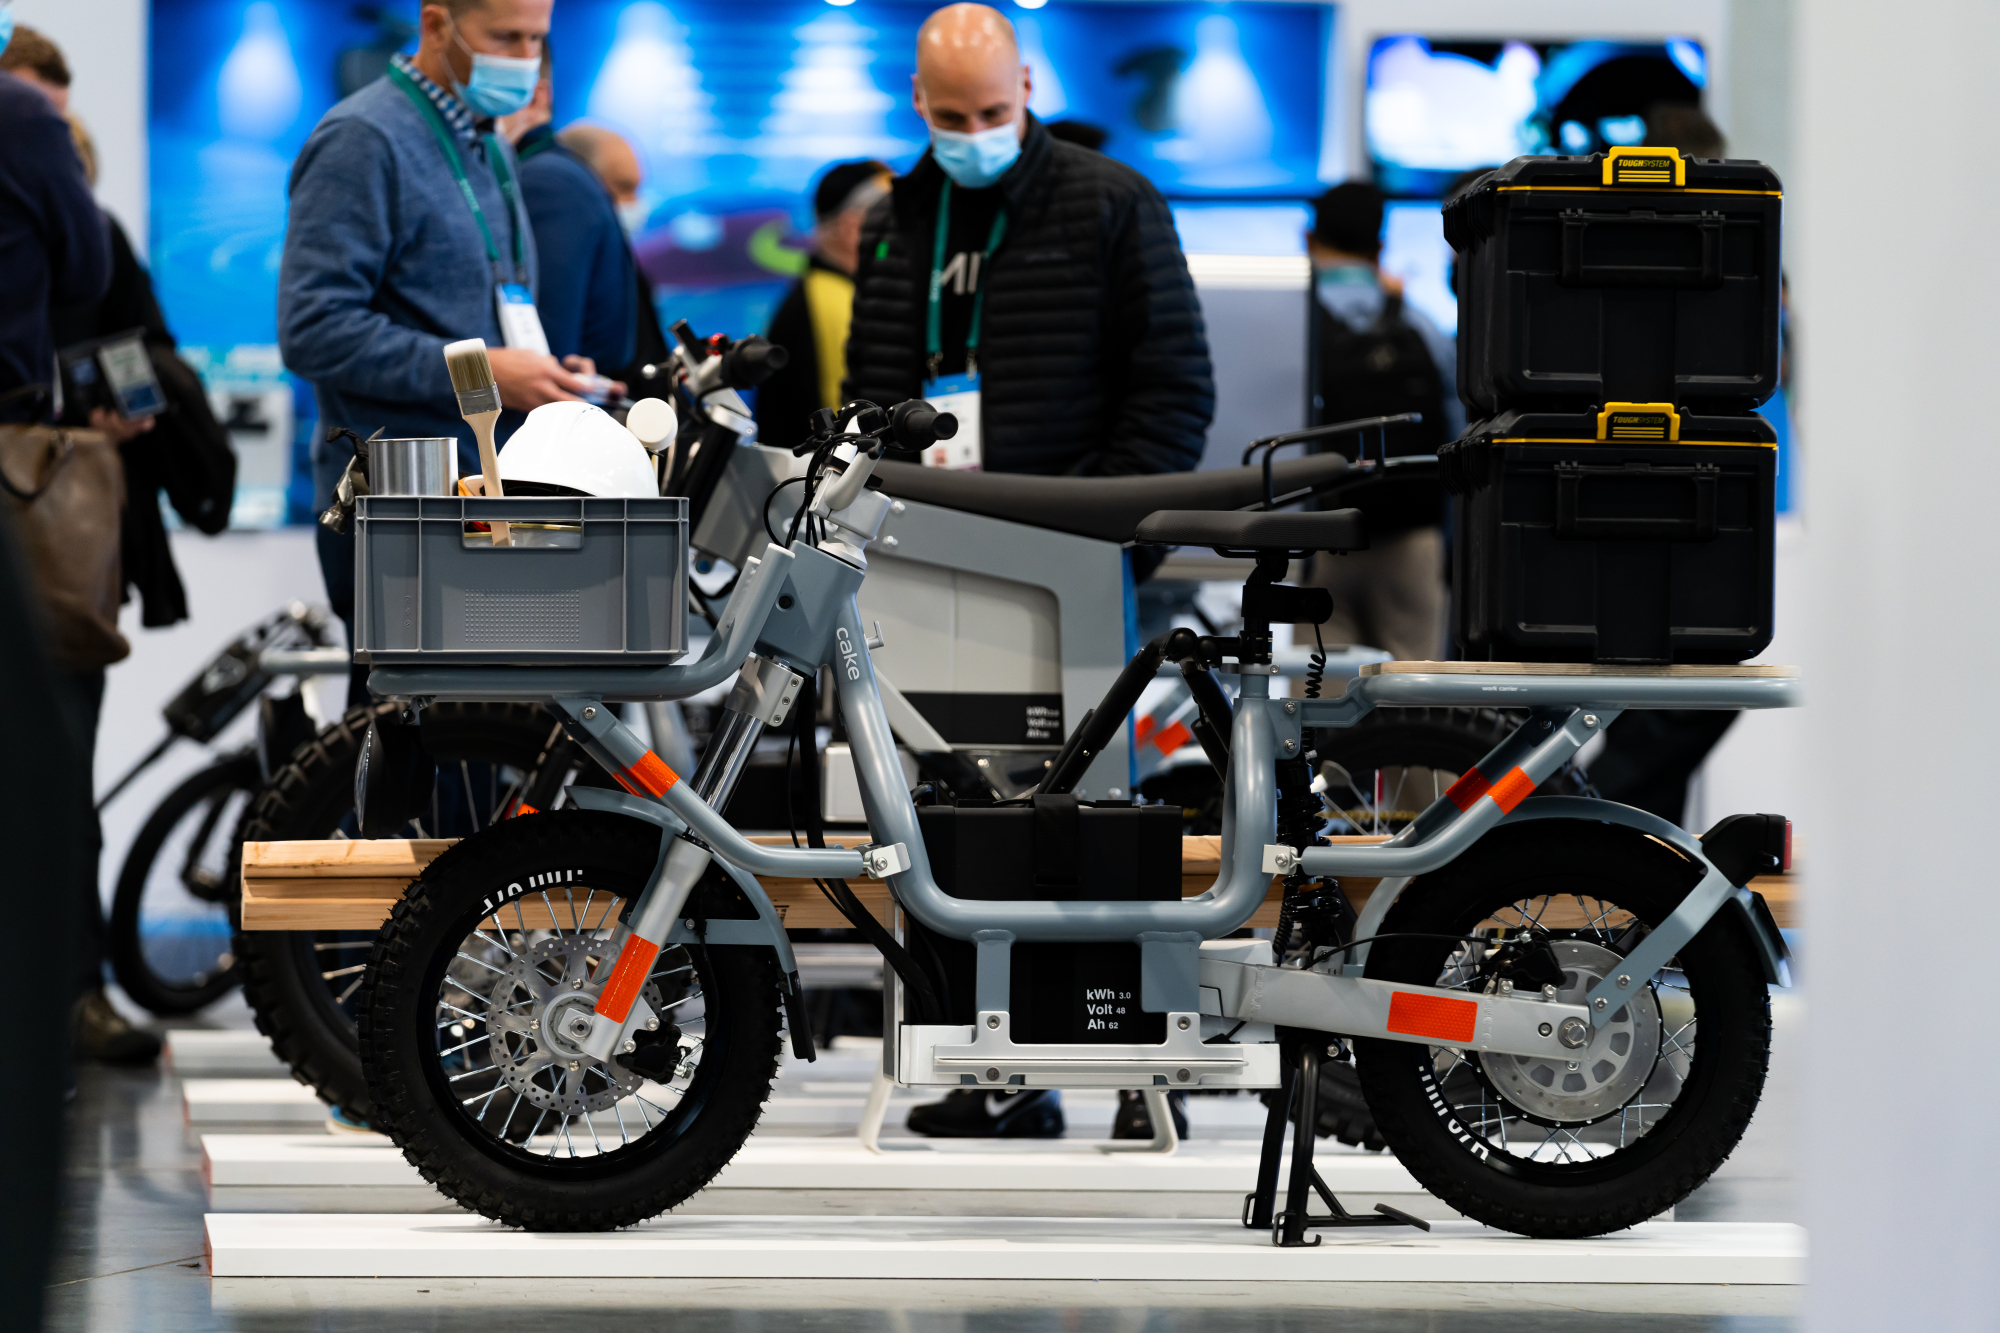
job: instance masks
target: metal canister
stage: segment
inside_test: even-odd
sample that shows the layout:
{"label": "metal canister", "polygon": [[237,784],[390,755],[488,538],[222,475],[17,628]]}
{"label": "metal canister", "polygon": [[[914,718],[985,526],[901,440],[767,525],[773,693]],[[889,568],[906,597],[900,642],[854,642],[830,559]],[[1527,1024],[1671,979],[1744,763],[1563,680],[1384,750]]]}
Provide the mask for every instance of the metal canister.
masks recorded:
{"label": "metal canister", "polygon": [[447,437],[376,439],[369,442],[369,491],[375,495],[451,496],[455,494],[458,475],[457,440]]}

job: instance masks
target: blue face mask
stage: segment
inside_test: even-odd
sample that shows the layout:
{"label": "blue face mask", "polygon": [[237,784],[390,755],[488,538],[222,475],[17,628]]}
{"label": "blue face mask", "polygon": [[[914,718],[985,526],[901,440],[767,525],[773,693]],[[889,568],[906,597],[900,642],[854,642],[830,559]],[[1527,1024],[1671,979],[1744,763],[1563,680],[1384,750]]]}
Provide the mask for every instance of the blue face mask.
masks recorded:
{"label": "blue face mask", "polygon": [[524,108],[532,98],[539,80],[541,62],[539,58],[515,58],[489,55],[472,51],[454,31],[454,38],[472,59],[471,79],[456,89],[459,96],[479,115],[494,117],[510,115]]}
{"label": "blue face mask", "polygon": [[11,3],[0,3],[0,51],[3,51],[11,39],[14,28],[14,17]]}
{"label": "blue face mask", "polygon": [[933,127],[931,131],[932,153],[939,165],[956,184],[965,189],[983,189],[995,183],[1016,161],[1020,152],[1019,128],[1015,123],[975,133],[954,132]]}

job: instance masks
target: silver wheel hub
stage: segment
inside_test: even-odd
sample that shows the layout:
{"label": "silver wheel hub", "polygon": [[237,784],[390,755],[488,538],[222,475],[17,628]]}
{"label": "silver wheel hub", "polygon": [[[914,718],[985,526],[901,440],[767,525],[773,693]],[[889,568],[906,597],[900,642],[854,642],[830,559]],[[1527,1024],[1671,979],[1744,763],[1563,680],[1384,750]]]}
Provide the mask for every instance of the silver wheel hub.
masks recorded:
{"label": "silver wheel hub", "polygon": [[[617,1063],[601,1061],[583,1051],[577,1041],[588,1033],[598,988],[590,983],[593,959],[601,975],[612,961],[608,940],[571,935],[539,940],[510,962],[490,993],[493,1064],[506,1083],[529,1104],[567,1116],[603,1111],[643,1087],[644,1077]],[[649,981],[641,993],[657,1012],[662,1002],[657,985]]]}
{"label": "silver wheel hub", "polygon": [[[1628,1103],[1644,1089],[1660,1052],[1662,1025],[1659,1004],[1651,986],[1644,986],[1594,1032],[1578,1020],[1568,1020],[1560,1036],[1567,1049],[1563,1057],[1478,1054],[1481,1070],[1502,1098],[1528,1114],[1559,1123],[1581,1123],[1602,1118]],[[1624,963],[1619,954],[1598,945],[1576,940],[1557,940],[1550,943],[1565,977],[1555,999],[1564,1004],[1582,1004],[1591,987]]]}

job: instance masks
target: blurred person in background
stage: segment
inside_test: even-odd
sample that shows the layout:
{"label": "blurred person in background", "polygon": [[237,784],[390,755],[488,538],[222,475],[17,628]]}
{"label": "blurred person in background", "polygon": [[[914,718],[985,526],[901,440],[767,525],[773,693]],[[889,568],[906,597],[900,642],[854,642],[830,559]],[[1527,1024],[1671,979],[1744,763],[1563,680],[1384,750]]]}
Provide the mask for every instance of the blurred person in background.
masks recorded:
{"label": "blurred person in background", "polygon": [[0,54],[0,421],[47,421],[53,412],[55,351],[49,311],[53,302],[95,301],[102,296],[110,276],[110,240],[103,213],[95,201],[62,111],[67,105],[69,73],[53,46],[29,29],[14,29],[9,5],[0,20],[10,39]]}
{"label": "blurred person in background", "polygon": [[[15,754],[34,759],[0,766],[0,840],[9,850],[9,872],[0,883],[0,898],[13,919],[52,922],[48,887],[78,882],[91,874],[84,857],[86,834],[80,820],[90,805],[73,798],[79,788],[88,796],[89,776],[81,771],[87,750],[70,726],[61,669],[48,656],[44,619],[30,585],[34,572],[14,537],[10,515],[0,508],[0,688],[12,705],[7,738]],[[0,1133],[10,1142],[37,1146],[8,1153],[0,1181],[8,1205],[0,1215],[0,1295],[9,1328],[39,1329],[50,1266],[62,1229],[54,1223],[61,1203],[66,1101],[74,1085],[68,1049],[59,1041],[37,1042],[34,1076],[19,1078],[0,1103]],[[59,1033],[70,1016],[75,963],[70,931],[50,927],[38,933],[33,946],[13,950],[9,977],[15,989],[12,1020],[22,1032]],[[0,110],[0,128],[10,124]]]}
{"label": "blurred person in background", "polygon": [[666,383],[654,383],[654,369],[669,361],[671,347],[661,326],[652,288],[632,248],[648,220],[648,211],[639,194],[645,179],[636,153],[626,138],[604,127],[575,123],[556,134],[556,142],[590,169],[611,198],[624,238],[634,286],[635,342],[629,362],[611,364],[604,372],[628,385],[631,396],[670,396],[672,365],[659,372],[667,377]]}
{"label": "blurred person in background", "polygon": [[539,81],[529,106],[499,123],[519,159],[522,195],[535,236],[540,272],[537,306],[551,352],[559,358],[577,354],[604,368],[628,365],[634,357],[638,288],[634,280],[636,265],[609,190],[585,161],[561,143],[553,125],[552,55],[545,40]]}
{"label": "blurred person in background", "polygon": [[[389,73],[337,104],[319,121],[295,160],[289,182],[290,208],[280,273],[278,339],[286,366],[313,385],[326,433],[313,447],[317,505],[326,506],[354,451],[337,428],[360,437],[455,437],[462,477],[480,473],[476,445],[459,409],[442,354],[445,343],[483,337],[505,412],[498,428],[503,440],[534,406],[579,397],[596,366],[584,357],[559,360],[518,332],[513,343],[502,333],[499,305],[536,294],[536,249],[518,183],[518,161],[495,129],[495,119],[521,111],[534,96],[554,0],[432,0],[420,8],[417,52],[392,57]],[[322,526],[316,532],[329,601],[353,637],[353,537]],[[365,701],[365,675],[357,671],[350,688],[351,702]]]}
{"label": "blurred person in background", "polygon": [[[1317,425],[1412,412],[1422,416],[1422,423],[1389,428],[1385,441],[1390,456],[1429,454],[1462,431],[1465,417],[1455,389],[1456,354],[1453,339],[1403,300],[1402,283],[1379,267],[1385,198],[1371,183],[1347,182],[1325,192],[1314,202],[1314,225],[1304,239],[1315,277],[1311,307]],[[1444,648],[1447,603],[1442,490],[1432,480],[1419,485],[1378,486],[1353,501],[1366,514],[1370,549],[1340,557],[1314,556],[1306,582],[1332,593],[1335,614],[1319,631],[1323,642],[1362,644],[1382,649],[1398,659],[1435,660]],[[1364,441],[1347,435],[1315,442],[1314,449],[1338,450],[1351,459],[1379,455],[1382,436],[1370,431]],[[1312,641],[1313,626],[1296,626],[1294,642]]]}
{"label": "blurred person in background", "polygon": [[71,73],[59,48],[36,29],[23,25],[13,25],[11,38],[0,52],[0,70],[41,92],[61,116],[68,117]]}
{"label": "blurred person in background", "polygon": [[158,1041],[126,1024],[102,992],[102,916],[97,873],[98,836],[91,765],[107,667],[130,652],[116,625],[115,563],[121,484],[115,454],[101,436],[64,443],[50,432],[60,393],[51,305],[99,302],[111,277],[110,235],[58,104],[67,101],[68,71],[54,47],[31,31],[12,31],[10,6],[0,16],[8,40],[0,58],[0,423],[0,472],[8,479],[0,505],[23,540],[9,551],[46,633],[52,661],[33,672],[36,634],[9,633],[7,660],[36,677],[36,689],[16,697],[17,714],[53,722],[61,733],[55,750],[37,753],[48,767],[38,778],[63,806],[63,818],[33,832],[30,843],[59,835],[63,844],[50,952],[63,961],[52,995],[57,1013],[68,1015],[74,1045],[95,1055],[151,1060]]}
{"label": "blurred person in background", "polygon": [[[1055,138],[1027,108],[1032,88],[1011,23],[988,5],[954,4],[933,13],[919,29],[912,99],[930,130],[930,148],[867,214],[861,229],[844,396],[888,405],[919,395],[960,416],[959,436],[924,452],[925,465],[1053,475],[1125,475],[1190,470],[1199,462],[1214,407],[1213,379],[1201,310],[1166,200],[1139,172],[1097,152]],[[906,1123],[914,1133],[956,1137],[1056,1137],[1064,1131],[1060,1094],[1051,1089],[995,1094],[967,1088],[912,1110]],[[1142,1098],[1122,1096],[1114,1137],[1149,1137],[1153,1129]]]}
{"label": "blurred person in background", "polygon": [[[147,273],[118,220],[106,212],[112,256],[110,281],[101,300],[54,306],[50,315],[58,349],[137,330],[168,408],[163,414],[128,419],[114,409],[65,403],[62,423],[99,428],[118,446],[123,467],[125,499],[120,534],[121,601],[139,595],[143,628],[162,628],[189,618],[187,595],[176,568],[159,501],[163,491],[182,521],[211,536],[227,528],[234,497],[236,458],[226,432],[215,417],[198,373],[179,357]],[[99,897],[87,901],[76,1040],[78,1058],[121,1064],[150,1064],[161,1051],[157,1036],[132,1026],[111,1004],[103,989],[105,926]],[[96,183],[96,149],[87,131],[73,114],[68,122],[88,179]],[[89,848],[94,862],[102,844],[93,810]]]}
{"label": "blurred person in background", "polygon": [[[1588,775],[1600,796],[1650,812],[1677,825],[1685,823],[1691,779],[1737,718],[1734,711],[1677,709],[1628,710],[1606,728],[1604,746],[1589,766]],[[1722,133],[1697,105],[1662,103],[1648,108],[1646,146],[1675,148],[1687,157],[1726,158],[1726,143]]]}
{"label": "blurred person in background", "polygon": [[1215,403],[1204,322],[1169,208],[1159,191],[1128,165],[1053,137],[1027,107],[1032,86],[1010,23],[987,5],[955,4],[931,14],[920,31],[912,97],[930,129],[931,146],[862,224],[845,395],[888,405],[921,395],[960,415],[960,436],[924,456],[926,464],[1057,475],[1118,475],[1189,470],[1198,464]]}
{"label": "blurred person in background", "polygon": [[759,442],[789,449],[806,439],[809,416],[820,407],[838,408],[847,371],[846,348],[853,309],[854,279],[863,218],[874,204],[889,193],[893,172],[886,164],[871,159],[834,164],[824,172],[814,191],[815,223],[806,271],[791,287],[774,314],[766,334],[771,342],[787,349],[790,361],[757,389],[756,408]]}

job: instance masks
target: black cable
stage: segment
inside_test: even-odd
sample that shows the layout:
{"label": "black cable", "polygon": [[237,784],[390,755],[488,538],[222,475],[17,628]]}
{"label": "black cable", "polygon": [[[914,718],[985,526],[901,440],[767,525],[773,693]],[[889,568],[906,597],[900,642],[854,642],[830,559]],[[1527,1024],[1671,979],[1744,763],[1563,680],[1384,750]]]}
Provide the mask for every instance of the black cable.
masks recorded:
{"label": "black cable", "polygon": [[[942,1024],[945,1015],[929,975],[861,902],[844,879],[813,880],[826,899],[879,952],[904,986],[908,996],[908,1020],[920,1024]],[[807,844],[818,849],[826,846],[818,799],[816,734],[810,746],[801,741],[816,725],[816,679],[808,674],[793,705],[797,716],[787,748],[785,782],[788,827],[794,846],[798,845],[799,830],[794,801],[793,763],[803,755],[812,799],[806,826]]]}
{"label": "black cable", "polygon": [[[764,526],[773,543],[783,546],[789,546],[789,538],[780,538],[769,522],[769,509],[771,503],[784,488],[796,483],[805,483],[809,476],[800,476],[787,479],[776,486],[768,493],[762,508],[762,518]],[[732,588],[734,584],[733,578],[731,584]]]}
{"label": "black cable", "polygon": [[717,617],[707,598],[690,578],[687,585],[690,596],[698,615],[714,630],[717,626]]}
{"label": "black cable", "polygon": [[1319,623],[1314,623],[1313,628],[1316,650],[1309,658],[1309,668],[1304,678],[1304,697],[1308,699],[1316,699],[1320,698],[1327,657]]}

